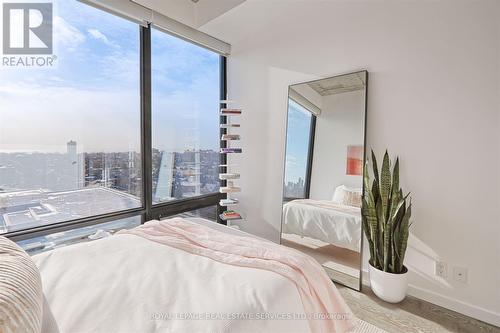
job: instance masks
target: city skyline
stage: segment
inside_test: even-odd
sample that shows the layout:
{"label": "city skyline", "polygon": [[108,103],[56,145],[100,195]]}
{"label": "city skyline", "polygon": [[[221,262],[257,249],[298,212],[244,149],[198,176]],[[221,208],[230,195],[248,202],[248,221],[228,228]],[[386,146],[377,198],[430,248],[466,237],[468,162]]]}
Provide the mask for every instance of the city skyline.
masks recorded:
{"label": "city skyline", "polygon": [[[8,154],[17,153],[24,154],[22,153],[31,154],[38,154],[36,153],[43,154],[48,153],[61,154],[65,154],[67,149],[66,144],[61,144],[59,149],[56,151],[45,151],[38,149],[14,149],[8,150],[4,149],[0,149],[0,154]],[[114,151],[116,150],[110,151],[101,150],[91,151],[84,151],[78,150],[78,153],[123,153],[128,152],[141,153],[141,150],[128,150]],[[182,150],[162,149],[155,147],[151,148],[154,150],[170,152],[180,152],[178,153],[189,151],[193,151],[193,148],[186,148]],[[220,149],[217,147],[215,148],[209,148],[205,149],[201,148],[195,150],[210,150],[217,151]],[[73,141],[77,141],[73,140],[69,140],[66,142]]]}
{"label": "city skyline", "polygon": [[[38,225],[48,224],[121,210],[140,207],[143,199],[143,175],[141,154],[133,152],[87,153],[77,153],[78,144],[75,140],[66,143],[67,153],[0,153],[0,233],[28,228]],[[152,163],[152,198],[154,203],[169,201],[217,192],[220,185],[218,177],[219,151],[210,150],[192,150],[170,153],[153,148]]]}
{"label": "city skyline", "polygon": [[303,178],[299,177],[297,181],[295,182],[290,181],[285,184],[284,182],[284,197],[287,198],[304,198],[305,196],[305,182]]}
{"label": "city skyline", "polygon": [[[44,188],[52,190],[66,190],[74,188],[82,188],[89,185],[90,169],[104,169],[107,162],[109,167],[121,170],[138,169],[137,174],[141,176],[141,153],[133,151],[111,152],[80,152],[76,141],[71,140],[66,143],[66,152],[33,152],[29,153],[23,152],[0,152],[0,192],[2,192],[2,186],[9,182],[13,184],[22,184],[27,179],[47,179],[48,175],[57,170],[58,178],[73,173],[73,178],[77,177],[84,180],[73,182],[76,186],[61,185],[60,182],[48,181],[46,186],[40,186],[35,188]],[[175,168],[181,168],[185,165],[191,167],[198,165],[198,170],[204,177],[209,176],[215,179],[213,183],[218,185],[218,172],[219,154],[218,150],[208,149],[186,149],[182,151],[168,151],[152,148],[153,187],[157,186],[155,181],[158,176],[162,157],[168,154],[175,156],[181,156],[180,160],[175,159],[170,167],[169,173],[173,173]],[[118,167],[109,163],[110,159],[127,161]],[[212,156],[208,159],[212,166],[201,171],[200,167],[207,163],[207,154]],[[16,170],[17,178],[5,173],[10,169]],[[94,179],[103,181],[106,175],[94,176]],[[29,185],[24,187],[21,186],[21,190],[29,190],[33,187]],[[80,170],[75,174],[75,168],[85,168],[85,170]],[[51,168],[50,172],[46,171],[47,165]],[[197,156],[197,161],[192,160]],[[185,155],[189,157],[181,157]]]}

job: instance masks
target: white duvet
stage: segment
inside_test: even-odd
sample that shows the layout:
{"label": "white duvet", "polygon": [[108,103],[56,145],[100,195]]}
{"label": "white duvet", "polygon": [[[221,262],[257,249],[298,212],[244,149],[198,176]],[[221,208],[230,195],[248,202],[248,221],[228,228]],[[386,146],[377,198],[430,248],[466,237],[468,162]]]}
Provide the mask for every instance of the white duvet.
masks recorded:
{"label": "white duvet", "polygon": [[293,282],[273,272],[224,264],[205,257],[195,255],[132,235],[116,235],[108,238],[61,248],[34,256],[34,260],[40,270],[45,298],[43,332],[67,332],[71,333],[88,332],[293,332],[309,332],[308,320],[241,320],[242,316],[260,316],[304,312],[299,294]]}
{"label": "white duvet", "polygon": [[339,204],[332,201],[320,200],[303,199],[287,202],[283,207],[283,223],[282,232],[317,239],[321,241],[354,251],[360,252],[361,236],[361,217],[359,208]]}

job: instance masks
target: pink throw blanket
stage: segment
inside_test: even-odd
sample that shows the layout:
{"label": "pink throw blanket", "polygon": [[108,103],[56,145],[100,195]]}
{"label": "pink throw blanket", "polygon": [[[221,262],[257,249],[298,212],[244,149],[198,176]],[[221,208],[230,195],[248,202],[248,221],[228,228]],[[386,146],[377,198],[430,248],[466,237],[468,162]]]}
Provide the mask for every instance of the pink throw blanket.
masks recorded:
{"label": "pink throw blanket", "polygon": [[130,234],[138,236],[194,254],[210,258],[220,262],[232,265],[268,270],[279,274],[289,279],[297,286],[309,323],[312,332],[347,332],[353,328],[352,313],[340,294],[321,266],[312,258],[298,251],[280,245],[250,237],[232,235],[209,228],[181,218],[175,218],[167,220],[147,222],[143,225],[130,230],[122,230],[117,234]]}

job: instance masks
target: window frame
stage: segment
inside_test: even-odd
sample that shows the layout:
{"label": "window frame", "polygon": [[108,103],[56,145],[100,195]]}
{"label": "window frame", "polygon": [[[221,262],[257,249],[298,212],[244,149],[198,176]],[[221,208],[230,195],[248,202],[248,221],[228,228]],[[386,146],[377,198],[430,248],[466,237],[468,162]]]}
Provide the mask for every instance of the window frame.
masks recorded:
{"label": "window frame", "polygon": [[317,116],[316,115],[312,113],[310,128],[309,139],[308,156],[306,173],[305,186],[305,198],[308,199],[310,198],[310,191],[311,183],[312,169],[314,150],[315,137]]}
{"label": "window frame", "polygon": [[[316,128],[316,124],[317,116],[312,112],[303,106],[301,105],[306,110],[311,113],[311,117],[309,129],[309,137],[306,169],[304,183],[304,196],[303,198],[283,196],[283,202],[287,202],[298,199],[310,199],[310,194],[311,180],[313,159]],[[289,101],[287,106],[289,109]]]}
{"label": "window frame", "polygon": [[[146,26],[137,25],[139,29],[140,49],[140,100],[141,152],[142,168],[141,172],[142,180],[142,207],[98,215],[20,230],[10,232],[0,235],[14,241],[18,241],[83,227],[90,226],[136,216],[142,216],[142,224],[150,220],[162,218],[197,209],[217,205],[218,212],[221,208],[218,204],[220,199],[225,196],[220,193],[212,193],[184,199],[174,200],[153,205],[152,182],[152,110],[151,33],[152,28],[150,24]],[[227,91],[227,60],[225,56],[219,54],[219,76],[220,100],[225,99]],[[221,164],[225,164],[225,157],[221,153],[220,160]],[[218,133],[222,134],[225,130],[221,129]],[[159,30],[162,34],[166,32]]]}

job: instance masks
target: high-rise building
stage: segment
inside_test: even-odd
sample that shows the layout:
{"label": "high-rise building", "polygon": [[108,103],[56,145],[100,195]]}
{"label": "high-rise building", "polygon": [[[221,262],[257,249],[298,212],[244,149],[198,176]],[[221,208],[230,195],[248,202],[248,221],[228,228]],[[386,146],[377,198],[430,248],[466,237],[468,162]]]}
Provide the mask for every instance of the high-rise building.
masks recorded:
{"label": "high-rise building", "polygon": [[174,153],[170,152],[163,152],[162,154],[160,166],[159,171],[158,180],[155,193],[155,200],[160,201],[164,201],[173,199],[172,198],[173,191],[172,187],[173,183],[174,159]]}
{"label": "high-rise building", "polygon": [[67,152],[68,156],[75,156],[76,158],[77,152],[77,143],[75,141],[71,140],[67,143]]}
{"label": "high-rise building", "polygon": [[83,158],[82,154],[78,154],[77,143],[76,141],[70,140],[67,144],[67,169],[65,168],[67,172],[65,184],[64,184],[67,189],[79,189],[84,187],[84,180],[85,176],[84,171],[84,165]]}

